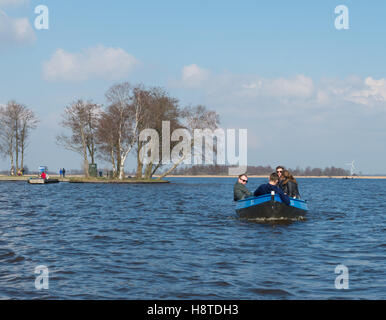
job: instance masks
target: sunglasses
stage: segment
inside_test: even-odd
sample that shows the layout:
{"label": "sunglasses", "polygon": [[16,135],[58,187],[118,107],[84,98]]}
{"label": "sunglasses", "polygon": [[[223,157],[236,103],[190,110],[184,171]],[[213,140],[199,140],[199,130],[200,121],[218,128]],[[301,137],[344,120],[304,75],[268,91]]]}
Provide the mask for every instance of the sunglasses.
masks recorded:
{"label": "sunglasses", "polygon": [[281,170],[279,170],[275,172],[279,173],[282,173],[284,171]]}
{"label": "sunglasses", "polygon": [[248,183],[248,180],[240,179],[242,182]]}

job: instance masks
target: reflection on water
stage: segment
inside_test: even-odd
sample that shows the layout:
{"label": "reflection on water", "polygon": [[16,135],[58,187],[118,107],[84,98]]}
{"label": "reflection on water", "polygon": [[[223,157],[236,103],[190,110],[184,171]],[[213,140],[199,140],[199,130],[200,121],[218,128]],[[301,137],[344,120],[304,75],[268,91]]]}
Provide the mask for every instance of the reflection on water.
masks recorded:
{"label": "reflection on water", "polygon": [[[169,185],[85,185],[67,184],[32,186],[25,183],[0,183],[0,299],[254,299],[310,299],[351,298],[385,299],[385,215],[386,203],[382,201],[386,180],[299,179],[302,198],[307,199],[310,210],[303,221],[250,221],[239,219],[235,213],[233,199],[233,178],[191,179],[173,179]],[[335,290],[335,266],[345,264],[350,270],[350,290]],[[49,269],[49,290],[36,291],[34,268],[42,265]],[[264,179],[250,179],[249,187],[257,187]]]}
{"label": "reflection on water", "polygon": [[300,216],[301,217],[293,218],[267,218],[260,218],[246,219],[240,218],[238,219],[243,220],[252,223],[264,224],[271,225],[274,227],[278,225],[290,225],[296,222],[308,221],[306,217]]}

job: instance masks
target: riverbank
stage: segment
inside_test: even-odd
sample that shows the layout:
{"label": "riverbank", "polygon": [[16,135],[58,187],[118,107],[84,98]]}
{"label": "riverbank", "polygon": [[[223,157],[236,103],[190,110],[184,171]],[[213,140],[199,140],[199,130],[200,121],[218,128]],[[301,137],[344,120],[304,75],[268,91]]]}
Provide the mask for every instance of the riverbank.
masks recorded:
{"label": "riverbank", "polygon": [[[65,178],[63,178],[58,175],[49,175],[50,179],[57,179],[61,182],[74,183],[91,183],[114,184],[150,184],[157,183],[155,184],[169,183],[169,181],[165,180],[151,179],[153,180],[137,179],[126,179],[122,180],[103,178],[105,177],[99,178],[86,178],[82,176],[76,175],[74,176],[70,175]],[[36,178],[36,175],[16,176],[8,176],[0,175],[0,182],[27,182],[31,178]]]}
{"label": "riverbank", "polygon": [[[78,175],[69,175],[65,177],[67,178],[62,178],[58,175],[50,175],[50,178],[57,179],[61,182],[80,183],[142,183],[146,184],[151,183],[167,183],[170,181],[154,179],[150,180],[140,180],[132,178],[132,179],[119,180],[103,178],[89,178],[87,179],[82,176]],[[386,179],[386,176],[356,176],[352,177],[344,176],[296,176],[297,179]],[[223,175],[183,175],[185,176],[177,175],[170,175],[165,178],[237,178],[237,176]],[[17,176],[10,176],[0,175],[0,182],[13,181],[26,181],[31,178],[36,178],[36,175],[28,175],[19,177]],[[248,175],[249,178],[267,178],[269,175]],[[158,178],[160,176],[154,176],[154,178]]]}
{"label": "riverbank", "polygon": [[166,180],[152,179],[135,179],[133,178],[120,180],[118,179],[98,178],[94,178],[74,177],[70,177],[68,182],[71,183],[91,183],[112,184],[159,184],[168,183],[170,182]]}
{"label": "riverbank", "polygon": [[[347,176],[297,176],[294,178],[299,179],[352,179],[386,179],[386,176],[353,176],[355,177]],[[226,175],[173,175],[169,175],[168,178],[238,178],[238,176]],[[268,175],[248,175],[249,178],[268,178]]]}

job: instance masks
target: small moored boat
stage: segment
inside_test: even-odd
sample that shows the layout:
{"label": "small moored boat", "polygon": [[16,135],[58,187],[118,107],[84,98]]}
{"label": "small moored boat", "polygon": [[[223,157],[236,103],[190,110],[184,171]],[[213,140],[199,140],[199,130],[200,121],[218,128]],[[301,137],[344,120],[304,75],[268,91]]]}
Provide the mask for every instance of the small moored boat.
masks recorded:
{"label": "small moored boat", "polygon": [[236,206],[236,211],[240,218],[253,219],[297,219],[304,216],[307,212],[308,208],[307,204],[305,200],[291,198],[291,202],[289,206],[282,202],[279,195],[272,194],[272,195],[267,194],[262,196],[248,198],[243,200],[237,201]]}
{"label": "small moored boat", "polygon": [[57,179],[50,179],[34,178],[30,178],[28,181],[29,184],[44,184],[59,183],[59,180]]}

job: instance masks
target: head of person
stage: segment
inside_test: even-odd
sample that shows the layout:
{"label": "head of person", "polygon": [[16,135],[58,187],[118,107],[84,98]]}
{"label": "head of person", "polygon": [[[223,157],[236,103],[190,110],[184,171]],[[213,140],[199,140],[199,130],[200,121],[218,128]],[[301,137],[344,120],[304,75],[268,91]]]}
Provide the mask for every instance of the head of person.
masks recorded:
{"label": "head of person", "polygon": [[272,185],[277,185],[279,181],[279,175],[276,173],[272,173],[269,178],[269,183]]}
{"label": "head of person", "polygon": [[243,174],[238,177],[238,182],[244,185],[248,183],[248,176],[245,174]]}
{"label": "head of person", "polygon": [[276,168],[276,172],[278,175],[280,179],[285,169],[283,166],[279,166]]}
{"label": "head of person", "polygon": [[293,176],[288,170],[284,170],[282,176],[284,181],[283,184],[285,184],[289,181],[291,181],[297,183],[296,179]]}

